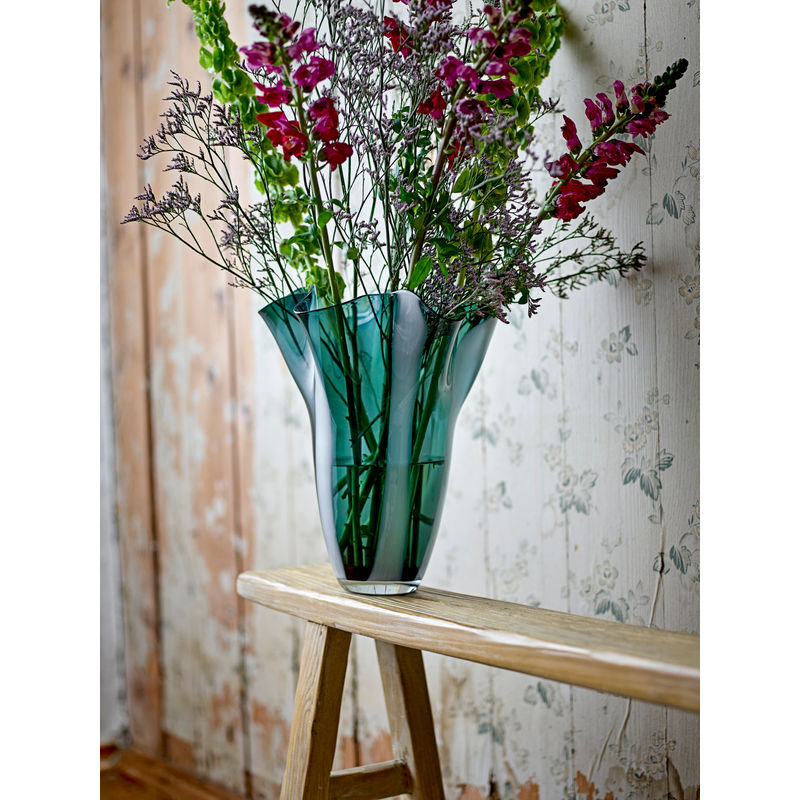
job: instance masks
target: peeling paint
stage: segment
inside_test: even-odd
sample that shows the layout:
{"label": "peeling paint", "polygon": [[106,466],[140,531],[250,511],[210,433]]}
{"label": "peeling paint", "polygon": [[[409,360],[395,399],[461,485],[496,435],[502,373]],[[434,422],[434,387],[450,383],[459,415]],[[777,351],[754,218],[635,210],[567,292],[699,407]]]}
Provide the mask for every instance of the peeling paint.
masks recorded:
{"label": "peeling paint", "polygon": [[530,780],[528,780],[518,788],[517,800],[540,800],[540,796],[539,785]]}
{"label": "peeling paint", "polygon": [[290,721],[286,720],[278,710],[272,709],[254,699],[251,704],[252,711],[251,722],[251,731],[259,741],[257,746],[265,753],[287,753],[290,731]]}
{"label": "peeling paint", "polygon": [[488,798],[479,787],[472,785],[464,785],[461,790],[458,796],[458,800],[489,800]]}
{"label": "peeling paint", "polygon": [[375,763],[394,759],[393,750],[393,745],[390,733],[386,731],[382,731],[368,742],[365,748],[370,763]]}

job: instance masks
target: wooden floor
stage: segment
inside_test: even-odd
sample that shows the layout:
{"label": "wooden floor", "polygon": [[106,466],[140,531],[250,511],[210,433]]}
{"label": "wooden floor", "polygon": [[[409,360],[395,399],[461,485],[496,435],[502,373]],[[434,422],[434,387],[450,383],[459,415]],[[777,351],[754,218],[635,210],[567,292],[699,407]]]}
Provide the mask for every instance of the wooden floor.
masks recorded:
{"label": "wooden floor", "polygon": [[100,800],[244,800],[240,796],[213,785],[206,783],[187,773],[160,760],[129,750],[122,751],[111,748],[101,752],[100,787]]}

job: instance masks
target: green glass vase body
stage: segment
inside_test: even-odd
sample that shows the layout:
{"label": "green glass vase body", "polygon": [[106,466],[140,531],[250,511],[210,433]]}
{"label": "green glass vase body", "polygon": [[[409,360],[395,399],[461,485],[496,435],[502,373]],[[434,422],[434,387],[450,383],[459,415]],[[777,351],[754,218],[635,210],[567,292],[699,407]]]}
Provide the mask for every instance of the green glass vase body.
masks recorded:
{"label": "green glass vase body", "polygon": [[325,541],[336,577],[347,590],[366,594],[404,594],[415,590],[424,574],[435,540],[444,500],[455,420],[480,368],[496,323],[495,319],[445,321],[429,310],[412,292],[403,291],[363,296],[336,306],[320,307],[315,294],[297,293],[268,305],[259,312],[272,332],[307,405],[312,427],[317,496]]}

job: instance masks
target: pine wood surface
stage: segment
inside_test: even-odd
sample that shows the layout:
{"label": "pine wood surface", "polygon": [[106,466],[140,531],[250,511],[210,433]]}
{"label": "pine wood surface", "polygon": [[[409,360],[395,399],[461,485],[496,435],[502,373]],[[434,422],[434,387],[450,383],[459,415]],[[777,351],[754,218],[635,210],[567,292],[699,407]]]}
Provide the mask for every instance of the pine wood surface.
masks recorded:
{"label": "pine wood surface", "polygon": [[240,796],[215,785],[206,782],[160,759],[132,750],[117,752],[115,759],[107,759],[112,765],[103,769],[101,757],[100,787],[100,800],[243,800]]}
{"label": "pine wood surface", "polygon": [[699,637],[596,619],[424,587],[411,595],[393,598],[356,596],[339,587],[328,564],[240,574],[236,585],[239,594],[249,600],[317,623],[397,644],[633,698],[695,711],[699,711]]}
{"label": "pine wood surface", "polygon": [[397,795],[407,794],[411,790],[412,780],[407,764],[403,761],[395,760],[341,770],[332,773],[329,788],[329,800],[365,800],[375,798],[385,798]]}
{"label": "pine wood surface", "polygon": [[408,764],[413,780],[413,788],[408,794],[416,800],[444,800],[444,791],[430,700],[421,651],[376,640],[377,651],[395,757]]}
{"label": "pine wood surface", "polygon": [[323,798],[327,796],[336,745],[343,688],[351,635],[341,630],[311,623],[306,630],[294,709],[294,714],[287,758],[288,765],[281,791],[281,800],[293,800]]}

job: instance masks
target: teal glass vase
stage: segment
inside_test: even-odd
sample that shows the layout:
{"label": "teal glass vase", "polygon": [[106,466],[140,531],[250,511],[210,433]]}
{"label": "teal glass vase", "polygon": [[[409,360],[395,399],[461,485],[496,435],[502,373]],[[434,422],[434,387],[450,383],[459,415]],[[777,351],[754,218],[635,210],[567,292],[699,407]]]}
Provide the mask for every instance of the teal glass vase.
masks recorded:
{"label": "teal glass vase", "polygon": [[312,429],[317,496],[323,533],[336,577],[347,590],[365,594],[404,594],[414,591],[421,581],[434,544],[444,501],[455,420],[483,361],[497,320],[484,318],[447,321],[435,314],[412,292],[403,291],[363,296],[336,306],[321,307],[315,293],[296,293],[266,306],[259,312],[271,331],[308,408]]}

